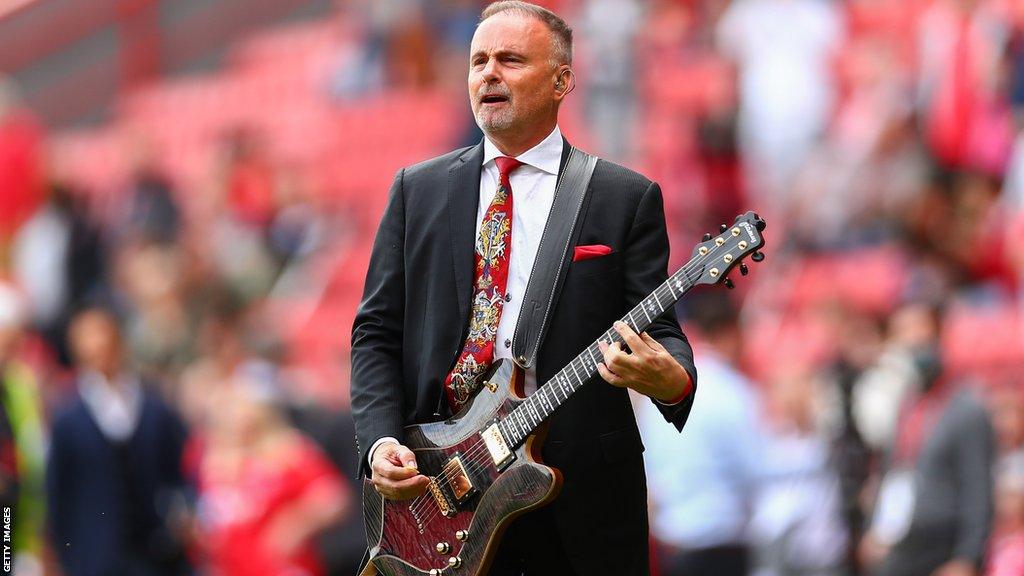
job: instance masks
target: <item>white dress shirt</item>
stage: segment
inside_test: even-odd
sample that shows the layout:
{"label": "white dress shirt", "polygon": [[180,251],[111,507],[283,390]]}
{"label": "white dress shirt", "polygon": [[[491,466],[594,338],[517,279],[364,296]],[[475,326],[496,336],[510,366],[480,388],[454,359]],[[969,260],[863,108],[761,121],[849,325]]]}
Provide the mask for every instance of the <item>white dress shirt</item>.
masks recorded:
{"label": "white dress shirt", "polygon": [[141,415],[142,403],[142,392],[138,379],[129,375],[118,376],[118,384],[114,385],[98,372],[89,371],[82,374],[79,381],[79,393],[89,413],[102,433],[108,440],[119,443],[128,440],[134,433]]}
{"label": "white dress shirt", "polygon": [[[515,158],[524,164],[510,174],[513,210],[512,225],[512,245],[506,289],[506,300],[500,317],[495,344],[495,359],[512,358],[512,343],[519,314],[541,239],[553,201],[563,144],[561,132],[557,126],[544,140],[529,150]],[[481,223],[499,185],[499,171],[494,160],[503,155],[489,139],[485,138],[483,168],[481,172],[480,193],[476,223],[476,235],[479,235]],[[535,370],[526,370],[525,390],[528,396],[537,390]]]}
{"label": "white dress shirt", "polygon": [[[512,358],[512,342],[519,314],[537,252],[553,201],[564,141],[557,125],[546,138],[531,149],[516,157],[523,165],[514,170],[509,177],[512,193],[512,239],[505,302],[500,318],[495,342],[494,359]],[[481,172],[475,239],[479,234],[482,221],[499,185],[499,172],[494,159],[505,155],[485,135],[483,163]],[[536,372],[532,369],[526,371],[525,391],[528,396],[537,390]],[[397,442],[395,438],[385,437],[375,441],[368,453],[370,461],[376,448],[385,441]]]}

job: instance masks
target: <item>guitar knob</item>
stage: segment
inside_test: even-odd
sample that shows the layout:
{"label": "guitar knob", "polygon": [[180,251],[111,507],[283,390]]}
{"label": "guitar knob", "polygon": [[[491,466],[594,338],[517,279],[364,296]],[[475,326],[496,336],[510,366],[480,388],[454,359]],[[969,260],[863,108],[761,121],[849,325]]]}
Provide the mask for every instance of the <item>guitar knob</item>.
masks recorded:
{"label": "guitar knob", "polygon": [[440,576],[442,572],[438,569],[432,569],[428,572],[430,576]]}
{"label": "guitar knob", "polygon": [[454,568],[459,568],[462,563],[461,558],[457,556],[453,556],[455,557],[450,557],[448,561],[449,567]]}
{"label": "guitar knob", "polygon": [[720,227],[720,232],[725,232],[728,228],[729,227],[725,224],[721,224]]}
{"label": "guitar knob", "polygon": [[451,548],[449,542],[440,542],[436,544],[436,549],[438,553],[445,554],[449,552]]}
{"label": "guitar knob", "polygon": [[755,252],[751,255],[751,259],[755,262],[760,262],[764,260],[765,256],[763,253],[759,252]]}
{"label": "guitar knob", "polygon": [[749,272],[749,270],[745,263],[741,263],[739,266],[739,269],[741,273],[741,275],[746,276]]}
{"label": "guitar knob", "polygon": [[466,530],[458,530],[456,533],[456,539],[460,541],[464,542],[468,540],[469,532]]}
{"label": "guitar knob", "polygon": [[724,285],[729,289],[733,289],[735,286],[731,279],[727,278],[724,281]]}
{"label": "guitar knob", "polygon": [[766,227],[766,222],[755,214],[755,226],[758,230],[759,231],[763,231]]}
{"label": "guitar knob", "polygon": [[703,235],[702,241],[709,241],[712,237],[713,236],[709,233],[707,233]]}

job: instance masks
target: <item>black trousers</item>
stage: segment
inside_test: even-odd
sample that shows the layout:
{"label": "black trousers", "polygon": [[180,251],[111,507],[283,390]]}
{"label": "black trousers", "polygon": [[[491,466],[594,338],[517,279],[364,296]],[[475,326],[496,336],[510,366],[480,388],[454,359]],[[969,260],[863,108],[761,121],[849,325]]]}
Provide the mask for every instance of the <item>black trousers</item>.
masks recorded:
{"label": "black trousers", "polygon": [[555,527],[554,519],[549,509],[545,507],[517,518],[506,530],[488,574],[492,576],[577,576],[564,552],[564,547]]}
{"label": "black trousers", "polygon": [[747,576],[749,567],[749,553],[746,547],[738,545],[730,545],[703,549],[680,551],[663,551],[660,563],[662,576]]}

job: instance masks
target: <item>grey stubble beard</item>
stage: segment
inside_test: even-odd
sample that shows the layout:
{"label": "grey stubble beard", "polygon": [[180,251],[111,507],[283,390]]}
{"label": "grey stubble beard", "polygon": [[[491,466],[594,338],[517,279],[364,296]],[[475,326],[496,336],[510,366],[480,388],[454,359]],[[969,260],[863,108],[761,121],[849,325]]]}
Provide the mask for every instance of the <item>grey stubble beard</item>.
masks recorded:
{"label": "grey stubble beard", "polygon": [[514,119],[514,114],[509,99],[506,109],[496,113],[485,114],[482,102],[474,115],[478,127],[486,134],[505,131],[513,125]]}

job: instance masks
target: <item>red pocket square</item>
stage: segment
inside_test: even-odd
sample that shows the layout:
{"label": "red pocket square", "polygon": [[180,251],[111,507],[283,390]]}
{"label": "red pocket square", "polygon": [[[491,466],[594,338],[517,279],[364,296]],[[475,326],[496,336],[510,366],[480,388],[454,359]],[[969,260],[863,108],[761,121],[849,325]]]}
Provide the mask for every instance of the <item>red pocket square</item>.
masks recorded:
{"label": "red pocket square", "polygon": [[581,246],[576,246],[574,250],[573,262],[581,261],[598,257],[609,254],[613,251],[609,246],[601,245],[585,245]]}

